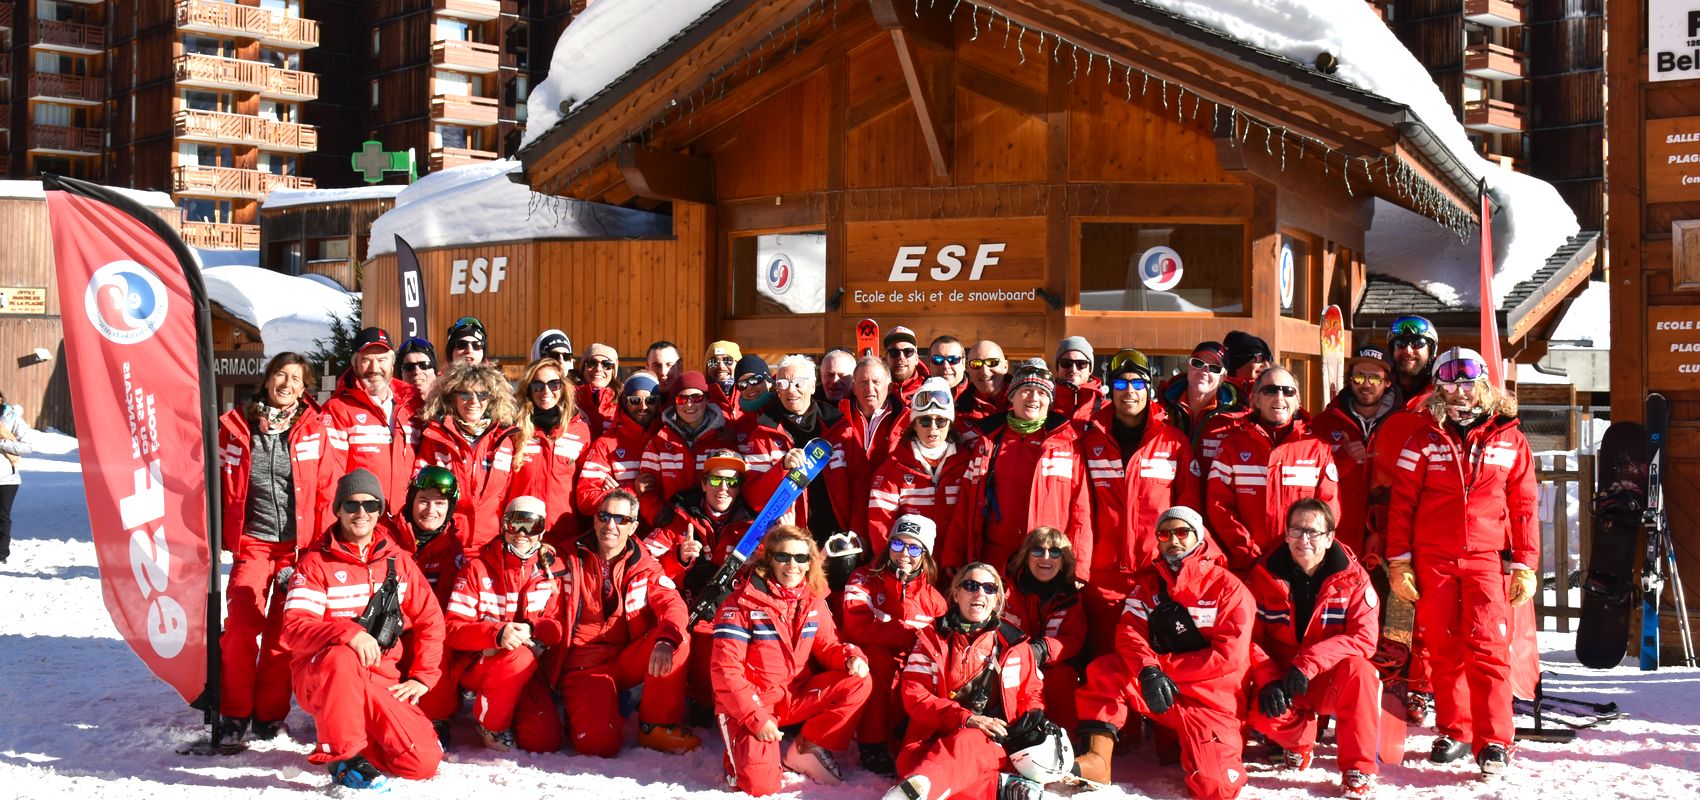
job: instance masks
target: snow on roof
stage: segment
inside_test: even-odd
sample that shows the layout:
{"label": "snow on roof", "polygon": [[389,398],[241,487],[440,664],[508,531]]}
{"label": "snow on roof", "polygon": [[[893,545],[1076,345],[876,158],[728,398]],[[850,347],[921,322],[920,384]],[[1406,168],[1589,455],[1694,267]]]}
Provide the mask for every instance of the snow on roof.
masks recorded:
{"label": "snow on roof", "polygon": [[1609,349],[1611,341],[1610,287],[1608,283],[1601,281],[1590,281],[1585,289],[1572,303],[1549,337],[1549,341],[1556,345],[1561,344],[1580,346],[1573,343],[1589,342],[1592,349]]}
{"label": "snow on roof", "polygon": [[395,236],[399,234],[417,249],[539,239],[587,238],[631,238],[668,236],[672,230],[669,217],[635,210],[574,201],[547,200],[533,205],[538,196],[526,185],[514,182],[507,177],[521,167],[517,160],[499,160],[441,170],[425,176],[397,196],[396,205],[373,222],[367,258],[395,252]]}
{"label": "snow on roof", "polygon": [[[17,199],[45,199],[45,191],[40,180],[0,180],[0,198]],[[176,204],[168,193],[157,191],[144,191],[106,185],[108,189],[136,200],[149,208],[162,209],[174,209]]]}
{"label": "snow on roof", "polygon": [[210,299],[241,319],[260,329],[267,357],[287,351],[306,354],[318,350],[315,340],[329,338],[333,318],[348,314],[352,295],[307,278],[292,276],[256,267],[232,265],[208,268],[203,273]]}
{"label": "snow on roof", "polygon": [[377,199],[394,198],[408,187],[404,185],[381,184],[375,185],[336,189],[275,189],[268,194],[261,207],[267,209],[273,209],[306,205]]}

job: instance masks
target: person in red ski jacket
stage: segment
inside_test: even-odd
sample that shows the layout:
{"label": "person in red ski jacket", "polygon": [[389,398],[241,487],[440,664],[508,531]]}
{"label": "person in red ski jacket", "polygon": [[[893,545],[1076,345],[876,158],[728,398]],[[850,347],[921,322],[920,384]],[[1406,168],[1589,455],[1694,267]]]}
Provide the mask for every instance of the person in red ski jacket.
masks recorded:
{"label": "person in red ski jacket", "polygon": [[1068,336],[1059,343],[1054,360],[1055,375],[1054,396],[1051,411],[1079,422],[1089,421],[1107,405],[1105,384],[1094,375],[1095,353],[1087,338],[1080,336]]}
{"label": "person in red ski jacket", "polygon": [[1002,614],[1003,621],[1022,630],[1034,644],[1036,661],[1044,673],[1045,704],[1049,718],[1064,729],[1071,730],[1078,726],[1074,698],[1080,684],[1080,662],[1087,642],[1089,626],[1081,590],[1075,578],[1075,556],[1067,537],[1054,527],[1040,527],[1031,532],[1007,567],[1008,591]]}
{"label": "person in red ski jacket", "polygon": [[1076,760],[1079,776],[1102,783],[1110,782],[1110,759],[1117,733],[1145,716],[1178,734],[1187,790],[1192,797],[1226,800],[1237,797],[1247,778],[1242,759],[1240,697],[1250,664],[1250,646],[1255,603],[1246,587],[1227,569],[1196,510],[1178,506],[1163,513],[1156,526],[1161,558],[1142,572],[1129,595],[1114,652],[1098,656],[1088,666],[1077,704],[1084,751]]}
{"label": "person in red ski jacket", "polygon": [[575,406],[584,417],[593,437],[608,435],[618,424],[617,413],[623,388],[617,382],[619,358],[617,351],[605,344],[592,343],[580,359],[576,372],[578,383],[573,389]]}
{"label": "person in red ski jacket", "polygon": [[1110,649],[1124,598],[1132,586],[1134,574],[1156,558],[1156,543],[1142,532],[1153,529],[1158,515],[1175,504],[1196,507],[1201,504],[1202,484],[1190,443],[1181,431],[1168,423],[1164,407],[1152,403],[1152,373],[1147,357],[1140,351],[1128,349],[1116,353],[1110,360],[1111,401],[1108,407],[1087,425],[1080,441],[1091,485],[1094,534],[1092,582],[1084,591],[1085,610],[1095,644],[1101,652]]}
{"label": "person in red ski jacket", "polygon": [[453,511],[458,499],[458,485],[452,471],[444,467],[428,466],[421,469],[410,483],[403,511],[389,515],[379,525],[398,545],[411,554],[441,604],[446,604],[448,595],[466,548],[453,524]]}
{"label": "person in red ski jacket", "polygon": [[335,481],[341,474],[337,453],[330,445],[320,410],[305,390],[314,383],[314,369],[304,356],[287,351],[274,356],[266,365],[261,392],[253,402],[225,413],[219,418],[218,443],[221,460],[222,545],[234,556],[227,591],[225,627],[220,640],[221,672],[220,713],[224,718],[221,742],[239,742],[252,724],[256,739],[274,738],[290,707],[289,655],[279,642],[288,577],[301,550],[328,525]]}
{"label": "person in red ski jacket", "polygon": [[[1430,425],[1410,438],[1401,450],[1388,513],[1389,576],[1394,594],[1416,603],[1418,630],[1427,649],[1439,734],[1429,755],[1432,763],[1447,763],[1473,752],[1484,778],[1497,776],[1508,768],[1513,734],[1509,627],[1512,607],[1529,601],[1539,588],[1535,569],[1540,557],[1536,472],[1528,442],[1519,429],[1514,398],[1488,381],[1486,362],[1474,351],[1454,347],[1437,358],[1433,376],[1440,391],[1429,401]],[[1511,553],[1509,587],[1501,560],[1503,550]]]}
{"label": "person in red ski jacket", "polygon": [[882,338],[890,394],[897,398],[892,404],[899,408],[906,406],[914,392],[918,391],[922,383],[929,375],[929,370],[921,361],[917,336],[909,327],[897,326],[886,332]]}
{"label": "person in red ski jacket", "polygon": [[1385,556],[1383,536],[1367,536],[1370,488],[1371,454],[1375,437],[1382,424],[1399,405],[1396,392],[1392,391],[1392,370],[1382,350],[1376,347],[1366,347],[1359,350],[1346,364],[1347,384],[1323,412],[1312,418],[1310,425],[1311,432],[1329,446],[1339,474],[1338,497],[1341,509],[1336,540],[1362,559],[1367,569],[1374,569]]}
{"label": "person in red ski jacket", "polygon": [[[658,383],[648,372],[638,372],[627,378],[623,385],[615,424],[611,431],[596,438],[583,458],[574,492],[574,508],[585,517],[595,513],[605,495],[616,488],[637,494],[635,485],[642,462],[642,454],[653,434],[661,400],[657,393]],[[661,509],[655,506],[644,505],[641,515],[647,525]]]}
{"label": "person in red ski jacket", "polygon": [[1318,714],[1334,716],[1344,797],[1360,800],[1373,795],[1382,684],[1372,660],[1379,638],[1378,598],[1369,577],[1345,545],[1336,541],[1333,509],[1314,497],[1298,500],[1289,508],[1284,546],[1271,551],[1255,568],[1247,584],[1256,602],[1257,618],[1253,628],[1252,677],[1257,699],[1250,723],[1285,750],[1285,766],[1295,769],[1309,768],[1318,731]]}
{"label": "person in red ski jacket", "polygon": [[893,521],[902,514],[925,515],[942,529],[948,526],[960,497],[971,455],[952,429],[956,409],[939,379],[930,380],[912,399],[909,411],[910,426],[891,454],[873,474],[868,494],[865,530],[869,552],[877,556],[884,551]]}
{"label": "person in red ski jacket", "polygon": [[718,340],[709,344],[705,352],[703,371],[708,387],[709,401],[719,406],[732,420],[738,416],[736,366],[745,357],[737,343],[726,340]]}
{"label": "person in red ski jacket", "polygon": [[488,364],[455,364],[437,380],[425,408],[426,425],[417,454],[416,470],[431,465],[446,467],[455,473],[459,495],[454,514],[456,528],[470,558],[489,542],[498,537],[500,511],[507,499],[518,438],[514,433],[515,406],[508,384],[498,367]]}
{"label": "person in red ski jacket", "polygon": [[909,724],[896,764],[903,780],[886,798],[963,798],[967,800],[993,800],[997,798],[1040,798],[1041,786],[1014,775],[1003,742],[1024,715],[1044,715],[1043,680],[1030,640],[1019,628],[999,620],[1005,597],[1003,583],[993,566],[978,562],[965,566],[950,583],[949,611],[921,630],[902,672],[901,693]]}
{"label": "person in red ski jacket", "polygon": [[531,752],[554,752],[562,745],[562,726],[546,678],[540,674],[540,651],[562,645],[564,631],[559,612],[560,588],[552,572],[555,551],[542,542],[548,513],[542,499],[521,495],[510,502],[502,518],[502,537],[489,543],[457,573],[445,612],[446,644],[452,661],[462,662],[450,672],[459,676],[456,683],[443,682],[452,694],[457,685],[476,693],[472,706],[477,729],[486,749],[509,752],[517,747]]}
{"label": "person in red ski jacket", "polygon": [[684,725],[688,611],[675,586],[633,534],[638,526],[638,500],[628,492],[619,489],[606,495],[595,517],[593,528],[560,558],[563,623],[568,644],[556,684],[564,700],[573,747],[581,753],[612,759],[621,750],[624,722],[619,705],[619,693],[641,685],[643,689],[638,712],[638,745],[663,752],[684,753],[699,747],[700,739]]}
{"label": "person in red ski jacket", "polygon": [[987,418],[979,423],[978,437],[971,443],[973,460],[967,474],[965,488],[940,552],[941,566],[948,572],[974,560],[1006,564],[1030,530],[1044,525],[1064,530],[1075,549],[1080,579],[1090,582],[1090,566],[1093,555],[1093,536],[1088,478],[1078,444],[1077,427],[1060,414],[1049,413],[1052,385],[1049,370],[1031,361],[1018,369],[1011,383],[1011,410],[1004,416]]}
{"label": "person in red ski jacket", "polygon": [[[399,504],[415,468],[415,455],[423,425],[420,417],[423,400],[411,384],[393,377],[395,355],[388,335],[381,327],[363,328],[355,338],[353,362],[339,378],[335,390],[325,405],[324,423],[340,464],[347,472],[362,467],[377,476],[392,504]],[[393,505],[388,511],[400,511],[399,505]]]}
{"label": "person in red ski jacket", "polygon": [[1157,390],[1156,400],[1165,410],[1168,420],[1188,438],[1199,466],[1200,475],[1207,476],[1221,443],[1235,420],[1249,413],[1248,400],[1233,384],[1225,380],[1227,351],[1218,341],[1204,341],[1196,345],[1183,371],[1164,382]]}
{"label": "person in red ski jacket", "polygon": [[583,457],[593,441],[590,426],[579,412],[566,379],[566,367],[553,359],[543,359],[529,365],[518,383],[514,439],[520,446],[514,455],[511,480],[507,493],[509,497],[530,496],[543,500],[548,512],[546,540],[552,547],[559,547],[576,540],[582,531],[582,520],[575,511],[574,496]]}
{"label": "person in red ski jacket", "polygon": [[[282,641],[292,656],[292,686],[300,706],[314,719],[317,741],[307,761],[328,766],[334,783],[356,788],[376,788],[386,781],[385,774],[420,781],[434,774],[443,754],[431,724],[416,703],[439,680],[445,630],[442,613],[413,560],[376,528],[385,507],[382,483],[371,472],[358,467],[338,481],[334,498],[336,521],[297,564],[286,601]],[[384,586],[393,564],[402,628],[409,633],[385,647],[357,621],[374,594]],[[404,657],[410,669],[404,675],[398,668]]]}
{"label": "person in red ski jacket", "polygon": [[737,447],[736,436],[725,413],[706,399],[706,380],[701,373],[693,370],[682,373],[676,391],[672,397],[674,405],[661,411],[659,426],[643,451],[639,474],[634,483],[638,496],[658,510],[666,506],[677,492],[696,486],[702,462],[711,450]]}
{"label": "person in red ski jacket", "polygon": [[1258,561],[1281,541],[1286,509],[1297,499],[1315,496],[1338,510],[1338,474],[1328,445],[1309,431],[1307,419],[1298,402],[1298,388],[1293,374],[1277,366],[1261,373],[1255,388],[1254,414],[1240,421],[1222,442],[1222,449],[1211,468],[1205,492],[1206,512],[1211,531],[1225,552],[1230,570],[1244,576]]}
{"label": "person in red ski jacket", "polygon": [[882,548],[874,563],[860,567],[851,574],[845,588],[842,609],[842,633],[844,640],[860,647],[867,659],[872,689],[857,730],[859,760],[865,771],[893,778],[897,773],[888,739],[896,723],[893,712],[901,707],[898,682],[899,672],[918,632],[946,611],[945,599],[933,586],[939,574],[931,555],[938,534],[934,521],[921,515],[904,515],[897,518],[889,544]]}
{"label": "person in red ski jacket", "polygon": [[[737,586],[715,615],[711,667],[717,719],[727,746],[723,761],[728,785],[758,797],[779,791],[783,769],[799,772],[819,783],[835,784],[843,779],[833,752],[847,749],[871,687],[866,660],[858,647],[840,640],[825,598],[827,588],[822,557],[809,531],[785,524],[775,528],[764,538],[747,579]],[[799,724],[802,728],[781,756],[781,727]]]}
{"label": "person in red ski jacket", "polygon": [[[738,450],[748,464],[746,496],[752,509],[761,509],[783,483],[785,473],[804,462],[803,449],[811,439],[821,438],[834,449],[824,473],[809,485],[792,509],[792,518],[815,535],[817,542],[823,542],[835,532],[860,530],[866,486],[856,489],[852,464],[859,464],[848,420],[840,409],[814,401],[818,384],[815,364],[803,355],[784,356],[774,373],[772,401],[760,409],[747,411],[733,426]],[[847,577],[850,570],[845,569],[839,579]]]}
{"label": "person in red ski jacket", "polygon": [[955,427],[959,433],[969,430],[980,419],[1008,412],[1007,384],[1010,364],[1001,347],[993,340],[979,340],[968,352],[967,379],[957,398]]}

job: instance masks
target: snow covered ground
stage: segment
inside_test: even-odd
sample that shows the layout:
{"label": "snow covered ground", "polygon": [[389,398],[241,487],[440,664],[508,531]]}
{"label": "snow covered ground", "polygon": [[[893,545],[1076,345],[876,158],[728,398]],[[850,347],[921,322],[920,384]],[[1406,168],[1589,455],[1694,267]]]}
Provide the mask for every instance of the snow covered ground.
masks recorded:
{"label": "snow covered ground", "polygon": [[[294,735],[229,758],[207,759],[176,755],[176,748],[199,734],[199,716],[149,673],[118,637],[102,604],[74,440],[47,432],[33,440],[38,454],[24,460],[11,562],[0,566],[0,784],[6,796],[22,798],[229,798],[234,788],[244,797],[278,798],[316,796],[329,786],[325,773],[306,764],[312,722],[298,711],[288,719]],[[1380,798],[1671,799],[1700,796],[1700,671],[1669,668],[1645,674],[1628,665],[1602,673],[1575,665],[1569,635],[1542,634],[1550,692],[1619,704],[1630,716],[1584,734],[1572,745],[1523,743],[1513,776],[1495,786],[1478,783],[1466,770],[1431,767],[1423,760],[1432,731],[1413,728],[1406,764],[1384,768]],[[486,796],[569,798],[725,798],[740,796],[719,789],[719,747],[709,746],[685,758],[634,750],[612,762],[569,754],[495,759],[476,746],[470,729],[456,729],[456,743],[437,778],[420,784],[396,783],[393,797],[462,799]],[[1244,798],[1308,798],[1337,796],[1332,747],[1324,745],[1314,769],[1294,774],[1257,769]],[[1121,786],[1083,797],[1184,797],[1179,767],[1159,767],[1147,748],[1116,760]],[[851,766],[847,783],[837,789],[810,785],[793,775],[786,796],[815,800],[877,799],[888,784]]]}

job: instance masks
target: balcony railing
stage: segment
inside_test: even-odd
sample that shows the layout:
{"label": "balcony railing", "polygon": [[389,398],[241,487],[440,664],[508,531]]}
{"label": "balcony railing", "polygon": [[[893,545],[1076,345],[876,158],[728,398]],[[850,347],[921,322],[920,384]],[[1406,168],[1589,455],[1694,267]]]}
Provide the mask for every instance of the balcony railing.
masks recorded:
{"label": "balcony railing", "polygon": [[1501,100],[1483,99],[1465,102],[1463,108],[1463,124],[1467,129],[1487,133],[1520,133],[1524,128],[1525,113],[1523,107]]}
{"label": "balcony railing", "polygon": [[103,133],[102,129],[68,127],[41,125],[32,125],[30,129],[29,149],[33,150],[65,152],[81,154],[98,155],[101,151],[103,143]]}
{"label": "balcony railing", "polygon": [[313,126],[276,121],[260,117],[219,112],[192,110],[178,111],[175,120],[175,135],[180,138],[237,144],[255,145],[266,150],[297,152],[309,152],[317,149],[317,130]]}
{"label": "balcony railing", "polygon": [[319,75],[313,73],[267,66],[264,73],[264,84],[260,90],[261,95],[270,98],[297,100],[313,100],[318,98]]}
{"label": "balcony railing", "polygon": [[439,40],[432,44],[432,64],[438,68],[477,74],[487,74],[497,70],[500,62],[500,51],[497,45],[457,40]]}
{"label": "balcony railing", "polygon": [[1525,3],[1521,0],[1464,0],[1464,17],[1467,21],[1476,23],[1489,27],[1501,28],[1518,26],[1524,24],[1525,16]]}
{"label": "balcony railing", "polygon": [[85,104],[101,103],[106,99],[106,79],[102,77],[92,77],[40,72],[33,72],[29,78],[29,95],[32,99],[39,98]]}
{"label": "balcony railing", "polygon": [[498,154],[494,152],[462,148],[438,148],[430,151],[429,158],[429,170],[434,172],[449,168],[470,164],[495,160]]}
{"label": "balcony railing", "polygon": [[198,54],[186,54],[178,57],[175,63],[176,79],[179,84],[191,86],[257,91],[264,85],[266,65],[258,62]]}
{"label": "balcony railing", "polygon": [[258,7],[219,2],[215,0],[178,0],[176,8],[177,27],[182,30],[235,36],[255,39],[271,45],[301,49],[317,47],[319,43],[319,24],[312,20],[289,17]]}
{"label": "balcony railing", "polygon": [[105,50],[104,29],[100,26],[45,20],[32,20],[30,30],[30,43],[34,46],[90,54],[99,54]]}
{"label": "balcony railing", "polygon": [[431,101],[431,119],[439,123],[479,127],[496,125],[498,121],[498,100],[491,98],[457,95],[434,95]]}
{"label": "balcony railing", "polygon": [[433,0],[433,9],[440,15],[475,21],[488,21],[498,19],[500,12],[500,3],[496,0]]}
{"label": "balcony railing", "polygon": [[262,199],[275,188],[308,189],[316,188],[315,180],[305,177],[277,175],[265,171],[196,165],[185,165],[174,168],[174,193],[189,195]]}
{"label": "balcony railing", "polygon": [[245,250],[258,249],[260,241],[260,226],[223,223],[195,222],[186,221],[181,224],[179,233],[184,242],[191,247],[207,249]]}
{"label": "balcony railing", "polygon": [[1464,68],[1465,73],[1472,76],[1492,80],[1511,80],[1523,77],[1525,57],[1521,52],[1501,45],[1485,43],[1468,46],[1465,51]]}

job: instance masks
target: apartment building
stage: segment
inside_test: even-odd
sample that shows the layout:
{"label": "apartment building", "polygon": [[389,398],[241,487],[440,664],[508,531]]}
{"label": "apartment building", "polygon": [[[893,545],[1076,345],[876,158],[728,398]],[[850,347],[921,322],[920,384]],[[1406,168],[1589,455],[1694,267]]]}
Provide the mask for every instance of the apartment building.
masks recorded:
{"label": "apartment building", "polygon": [[9,79],[2,84],[13,101],[6,109],[8,172],[32,175],[49,170],[79,178],[99,179],[102,175],[101,155],[103,146],[108,63],[106,48],[107,3],[100,2],[60,2],[40,0],[4,4],[7,44],[4,62],[0,66]]}

